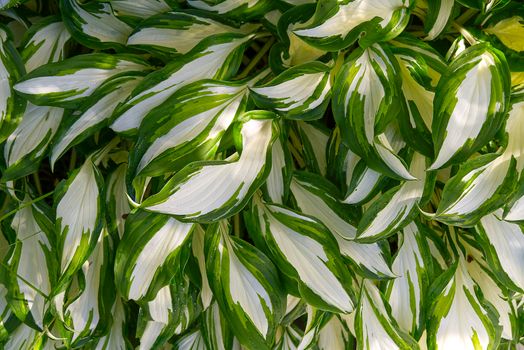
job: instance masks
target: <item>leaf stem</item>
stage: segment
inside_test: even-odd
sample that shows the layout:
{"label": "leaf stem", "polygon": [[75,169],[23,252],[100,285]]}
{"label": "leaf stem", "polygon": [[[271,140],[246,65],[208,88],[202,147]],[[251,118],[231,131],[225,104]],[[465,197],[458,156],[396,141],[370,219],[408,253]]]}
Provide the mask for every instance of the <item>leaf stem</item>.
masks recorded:
{"label": "leaf stem", "polygon": [[0,222],[1,222],[10,216],[14,214],[21,209],[33,204],[50,196],[54,193],[54,191],[50,191],[52,192],[47,193],[32,200],[24,203],[17,208],[0,217]]}

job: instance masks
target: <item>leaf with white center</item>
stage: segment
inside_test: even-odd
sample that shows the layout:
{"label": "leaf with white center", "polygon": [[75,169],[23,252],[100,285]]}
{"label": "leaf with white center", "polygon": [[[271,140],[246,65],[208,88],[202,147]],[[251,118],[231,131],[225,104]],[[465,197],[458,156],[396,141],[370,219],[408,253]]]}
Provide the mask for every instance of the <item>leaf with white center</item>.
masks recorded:
{"label": "leaf with white center", "polygon": [[496,326],[497,322],[492,310],[483,306],[475,292],[475,283],[468,273],[466,259],[461,256],[448,270],[434,281],[430,288],[429,300],[432,300],[430,315],[428,322],[428,336],[427,341],[429,349],[462,349],[466,350],[493,349],[498,342],[499,332]]}
{"label": "leaf with white center", "polygon": [[395,153],[395,149],[385,133],[386,127],[395,115],[394,110],[399,104],[393,101],[398,89],[396,81],[397,61],[385,46],[375,44],[365,50],[357,49],[348,59],[337,74],[333,89],[333,112],[344,143],[355,153],[367,161],[370,167],[391,177],[402,179],[413,179],[402,160]]}
{"label": "leaf with white center", "polygon": [[115,108],[127,98],[135,87],[142,81],[143,76],[139,75],[121,75],[101,85],[85,103],[80,108],[82,112],[78,118],[69,120],[53,142],[53,147],[50,158],[51,167],[53,168],[57,160],[72,147],[83,141],[108,124],[108,122]]}
{"label": "leaf with white center", "polygon": [[127,348],[126,340],[124,336],[125,324],[125,312],[123,304],[121,298],[117,296],[111,310],[111,315],[112,319],[111,328],[109,329],[109,333],[99,338],[94,350],[126,350]]}
{"label": "leaf with white center", "polygon": [[106,192],[107,196],[108,224],[108,228],[110,232],[116,231],[120,239],[123,238],[125,219],[131,210],[127,195],[126,183],[125,181],[127,169],[127,164],[123,163],[109,175]]}
{"label": "leaf with white center", "polygon": [[204,0],[189,0],[187,1],[190,6],[198,9],[216,13],[220,15],[224,15],[231,18],[240,19],[244,21],[259,17],[273,9],[275,5],[273,0],[225,0],[218,2],[214,1],[212,2]]}
{"label": "leaf with white center", "polygon": [[494,213],[489,214],[482,218],[476,228],[482,246],[491,269],[495,273],[495,277],[511,289],[520,292],[524,291],[524,271],[522,267],[524,263],[524,231],[520,225],[500,220],[503,211],[499,210]]}
{"label": "leaf with white center", "polygon": [[[524,52],[524,15],[515,15],[502,19],[497,17],[498,21],[489,21],[491,22],[487,27],[482,30],[489,35],[494,35],[503,45],[512,50],[518,52]],[[522,11],[522,8],[518,10]]]}
{"label": "leaf with white center", "polygon": [[106,317],[112,305],[114,298],[109,302],[106,292],[113,288],[112,264],[110,259],[111,253],[106,229],[103,229],[95,246],[88,259],[82,266],[81,272],[84,279],[84,285],[81,290],[80,295],[65,308],[64,313],[65,319],[67,324],[73,333],[72,338],[73,344],[83,338],[89,339],[97,327],[101,327],[107,321]]}
{"label": "leaf with white center", "polygon": [[433,157],[433,145],[431,135],[431,128],[433,117],[433,112],[434,88],[430,71],[430,67],[420,55],[411,55],[409,50],[398,48],[394,50],[399,67],[399,71],[401,79],[401,96],[404,101],[402,105],[402,111],[400,115],[400,127],[406,141],[413,149],[429,157]]}
{"label": "leaf with white center", "polygon": [[0,142],[3,142],[10,134],[17,124],[24,111],[26,103],[13,91],[13,86],[25,72],[21,58],[10,37],[10,33],[2,26],[0,26]]}
{"label": "leaf with white center", "polygon": [[385,301],[378,288],[369,280],[364,280],[361,292],[360,302],[356,311],[355,322],[355,328],[357,343],[357,349],[362,350],[400,349],[404,350],[419,349],[418,343],[406,333],[399,329],[393,318],[391,317]]}
{"label": "leaf with white center", "polygon": [[126,43],[129,36],[134,29],[126,23],[115,16],[110,2],[95,2],[79,3],[78,0],[60,0],[60,8],[63,20],[65,25],[75,40],[83,45],[93,49],[110,49],[119,48]]}
{"label": "leaf with white center", "polygon": [[139,131],[137,142],[130,155],[130,173],[136,176],[157,176],[176,171],[182,168],[192,161],[212,159],[223,134],[245,109],[247,100],[247,86],[243,83],[229,83],[212,80],[203,80],[185,86],[146,116]]}
{"label": "leaf with white center", "polygon": [[39,349],[41,345],[42,339],[42,334],[31,328],[22,322],[20,325],[9,334],[9,340],[3,345],[5,350],[30,350]]}
{"label": "leaf with white center", "polygon": [[317,220],[280,206],[266,204],[258,197],[254,197],[252,211],[246,218],[252,223],[250,227],[252,233],[265,241],[279,269],[287,276],[297,282],[300,293],[307,303],[316,307],[335,312],[350,313],[353,309],[353,302],[349,276],[339,252],[336,241],[331,233]]}
{"label": "leaf with white center", "polygon": [[147,76],[144,80],[135,90],[130,97],[115,113],[115,120],[111,127],[114,131],[122,133],[135,133],[146,115],[154,108],[161,105],[180,88],[188,84],[204,79],[227,79],[236,73],[246,46],[252,36],[230,33],[226,33],[209,39],[205,39],[187,54],[170,63],[163,68]]}
{"label": "leaf with white center", "polygon": [[342,2],[330,0],[318,4],[316,12],[312,19],[305,24],[294,30],[295,34],[312,45],[325,50],[334,51],[348,47],[360,38],[359,42],[365,46],[375,42],[389,40],[400,34],[409,21],[411,0],[353,0]]}
{"label": "leaf with white center", "polygon": [[149,70],[148,64],[137,56],[117,54],[92,53],[73,57],[54,63],[50,63],[40,67],[25,75],[23,80],[15,85],[15,90],[20,94],[36,105],[48,105],[62,107],[76,107],[84,98],[89,96],[103,83],[121,73],[142,72]]}
{"label": "leaf with white center", "polygon": [[304,214],[313,216],[319,220],[329,229],[336,240],[341,254],[345,257],[349,259],[356,268],[358,272],[367,277],[376,278],[386,278],[395,276],[386,262],[386,255],[381,246],[376,243],[367,244],[353,241],[356,237],[357,229],[352,223],[356,221],[349,214],[353,210],[339,202],[333,185],[318,176],[305,173],[296,173],[291,183],[291,192],[295,200],[297,206]]}
{"label": "leaf with white center", "polygon": [[176,11],[164,13],[151,17],[141,22],[130,36],[127,42],[128,46],[140,48],[162,56],[172,57],[176,54],[186,54],[204,39],[223,34],[231,33],[248,34],[254,31],[258,26],[250,24],[239,27],[235,27],[230,24],[220,21],[220,17],[214,16],[206,16],[201,12],[193,12],[187,11]]}
{"label": "leaf with white center", "polygon": [[146,210],[168,214],[184,220],[204,222],[215,221],[232,215],[240,211],[249,200],[252,195],[265,181],[270,172],[271,160],[271,147],[273,142],[278,136],[278,124],[273,113],[261,111],[253,111],[243,115],[244,121],[237,132],[238,137],[242,139],[242,151],[237,161],[204,161],[191,163],[172,177],[160,192],[147,198],[140,206]]}
{"label": "leaf with white center", "polygon": [[296,66],[286,70],[264,85],[252,87],[251,92],[256,104],[261,108],[274,110],[278,114],[286,118],[302,120],[312,120],[321,118],[325,112],[330,100],[331,94],[330,71],[331,67],[318,61],[315,61]]}
{"label": "leaf with white center", "polygon": [[424,40],[434,40],[443,32],[446,27],[452,16],[455,2],[454,0],[435,0],[431,1],[428,1],[428,11],[426,20],[424,24],[425,30],[428,33]]}
{"label": "leaf with white center", "polygon": [[129,17],[134,17],[146,19],[152,16],[169,11],[176,7],[175,3],[171,0],[111,0],[110,2],[112,6],[114,12],[117,16],[122,17],[126,16]]}
{"label": "leaf with white center", "polygon": [[56,263],[51,252],[51,244],[47,235],[52,231],[52,222],[41,209],[30,205],[31,198],[27,195],[13,219],[11,226],[16,234],[16,246],[8,261],[10,269],[10,278],[8,289],[11,309],[16,316],[30,326],[41,331],[44,327],[43,319],[48,307],[47,301],[52,289],[52,284],[56,276]]}
{"label": "leaf with white center", "polygon": [[347,326],[337,315],[333,315],[327,323],[323,325],[319,332],[318,337],[318,344],[319,350],[344,350],[353,348],[354,342],[353,338],[349,332]]}
{"label": "leaf with white center", "polygon": [[124,235],[117,249],[115,261],[115,279],[117,287],[124,298],[136,300],[144,299],[149,300],[156,296],[159,289],[167,285],[170,281],[173,275],[182,269],[189,254],[189,238],[194,228],[193,224],[183,223],[169,216],[160,214],[147,212],[140,210],[129,215],[126,220]]}
{"label": "leaf with white center", "polygon": [[410,166],[410,172],[416,176],[418,180],[406,181],[400,185],[389,190],[371,205],[365,212],[358,226],[357,240],[364,242],[375,242],[383,238],[390,236],[410,222],[413,216],[417,214],[419,205],[424,205],[429,196],[432,192],[436,177],[436,173],[426,173],[426,157],[414,151]]}
{"label": "leaf with white center", "polygon": [[280,337],[277,341],[274,350],[297,350],[300,342],[303,337],[301,330],[297,327],[293,325],[282,327]]}
{"label": "leaf with white center", "polygon": [[191,246],[193,255],[197,261],[201,278],[201,287],[200,296],[203,307],[204,310],[208,308],[211,304],[213,298],[213,294],[210,288],[206,270],[206,262],[205,257],[204,242],[205,232],[203,228],[199,225],[197,225],[193,233],[193,237]]}
{"label": "leaf with white center", "polygon": [[21,47],[21,56],[25,65],[26,71],[30,72],[39,67],[52,62],[57,62],[64,59],[66,46],[71,37],[60,17],[51,16],[32,25],[25,35],[25,40]]}
{"label": "leaf with white center", "polygon": [[512,106],[506,123],[505,130],[507,137],[507,146],[501,154],[487,154],[472,159],[462,164],[457,174],[446,183],[436,214],[436,219],[449,224],[470,225],[475,224],[481,217],[506,204],[516,189],[518,179],[524,168],[524,146],[521,139],[524,134],[524,94],[517,98]]}
{"label": "leaf with white center", "polygon": [[234,335],[230,326],[229,325],[229,321],[220,310],[218,305],[215,300],[205,312],[202,319],[202,325],[201,327],[205,341],[209,350],[228,350],[233,348]]}
{"label": "leaf with white center", "polygon": [[154,299],[144,304],[140,311],[137,329],[137,336],[140,340],[140,345],[137,349],[144,350],[159,348],[165,344],[173,335],[185,332],[189,326],[201,312],[201,305],[198,301],[198,291],[185,275],[177,274],[173,278],[173,283],[160,289]]}
{"label": "leaf with white center", "polygon": [[505,293],[502,290],[496,283],[494,279],[488,273],[486,267],[481,266],[481,263],[473,260],[467,264],[468,273],[479,287],[482,292],[484,299],[491,303],[499,315],[499,320],[498,324],[502,326],[502,338],[510,340],[513,339],[512,329],[512,325],[515,315]]}
{"label": "leaf with white center", "polygon": [[47,147],[57,130],[63,117],[64,111],[62,108],[43,106],[38,106],[28,103],[21,122],[17,127],[9,136],[6,141],[4,148],[4,157],[7,167],[3,173],[2,180],[7,181],[18,179],[31,173],[38,169],[40,162],[46,155]]}
{"label": "leaf with white center", "polygon": [[93,163],[92,159],[88,158],[81,167],[71,174],[65,183],[59,188],[54,201],[56,205],[56,228],[60,261],[60,271],[61,281],[67,281],[71,275],[80,269],[95,247],[102,229],[104,199],[103,194],[103,180],[99,171]]}
{"label": "leaf with white center", "polygon": [[364,159],[361,158],[350,150],[346,148],[346,156],[344,159],[344,163],[345,183],[347,187],[345,196],[342,202],[348,204],[359,204],[365,202],[372,197],[380,183],[382,178],[381,174],[368,167]]}
{"label": "leaf with white center", "polygon": [[304,159],[308,169],[321,175],[325,175],[327,171],[327,150],[329,138],[329,130],[321,124],[308,123],[300,121],[296,124],[296,130],[301,138],[304,155]]}
{"label": "leaf with white center", "polygon": [[425,311],[424,307],[426,298],[426,291],[429,284],[429,274],[431,261],[428,261],[431,255],[427,240],[421,228],[423,224],[410,222],[402,231],[400,246],[392,265],[392,270],[398,277],[392,280],[388,283],[385,295],[391,308],[391,315],[397,321],[399,328],[408,333],[413,334],[417,339],[424,328],[425,318]]}
{"label": "leaf with white center", "polygon": [[504,55],[486,43],[473,45],[462,52],[450,65],[440,80],[436,90],[434,104],[434,114],[432,126],[433,137],[436,158],[430,169],[438,169],[465,160],[491,140],[503,123],[509,108],[510,88],[510,80],[509,69]]}
{"label": "leaf with white center", "polygon": [[205,244],[207,272],[211,288],[220,308],[241,343],[249,348],[258,349],[269,349],[274,342],[277,325],[283,315],[285,306],[285,295],[279,280],[277,270],[271,261],[259,250],[245,242],[229,235],[229,229],[225,220],[208,227]]}
{"label": "leaf with white center", "polygon": [[208,350],[201,332],[198,328],[185,335],[181,338],[174,344],[174,348],[181,350]]}

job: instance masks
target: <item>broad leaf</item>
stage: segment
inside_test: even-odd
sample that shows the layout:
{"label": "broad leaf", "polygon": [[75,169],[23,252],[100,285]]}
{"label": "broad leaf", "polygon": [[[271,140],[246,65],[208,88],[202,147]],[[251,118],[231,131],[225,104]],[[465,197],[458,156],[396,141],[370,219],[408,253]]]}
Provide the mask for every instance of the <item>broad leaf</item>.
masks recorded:
{"label": "broad leaf", "polygon": [[225,15],[229,17],[245,20],[249,20],[258,17],[260,17],[274,7],[274,1],[270,0],[226,0],[218,2],[211,2],[204,0],[187,0],[189,5],[198,9],[204,10],[221,15]]}
{"label": "broad leaf", "polygon": [[441,78],[436,90],[434,104],[434,114],[432,127],[436,158],[430,169],[439,169],[466,159],[492,139],[495,134],[502,125],[509,107],[510,87],[509,69],[503,54],[488,44],[477,44],[463,51],[451,64]]}
{"label": "broad leaf", "polygon": [[252,37],[239,34],[226,33],[218,37],[204,40],[189,53],[167,65],[163,68],[149,75],[134,91],[128,100],[115,113],[115,120],[111,127],[115,132],[135,133],[146,115],[154,108],[162,104],[182,86],[204,79],[227,79],[237,71],[245,46]]}
{"label": "broad leaf", "polygon": [[313,18],[306,25],[294,30],[294,33],[310,44],[319,48],[334,51],[348,47],[358,39],[365,45],[375,42],[389,40],[400,34],[409,21],[411,1],[407,0],[397,0],[373,1],[353,0],[341,2],[332,0],[317,4],[317,10]]}
{"label": "broad leaf", "polygon": [[150,300],[155,297],[160,289],[168,284],[174,274],[180,272],[183,268],[189,252],[187,243],[194,228],[193,224],[183,223],[166,215],[139,210],[127,216],[124,235],[117,249],[115,261],[115,281],[121,295],[127,299],[139,300],[143,298]]}
{"label": "broad leaf", "polygon": [[325,112],[331,97],[330,66],[319,62],[310,62],[305,64],[293,67],[285,71],[269,82],[261,86],[256,86],[251,88],[252,96],[259,107],[273,110],[287,119],[312,120],[321,118]]}
{"label": "broad leaf", "polygon": [[301,211],[307,215],[311,215],[321,221],[331,232],[338,244],[341,254],[352,262],[360,273],[375,278],[394,277],[385,259],[385,255],[380,246],[375,243],[368,244],[353,241],[356,238],[357,230],[348,214],[350,210],[349,207],[342,205],[337,199],[336,193],[329,183],[324,183],[318,177],[305,174],[306,173],[296,173],[291,183],[291,191],[298,207]]}
{"label": "broad leaf", "polygon": [[452,16],[455,2],[454,0],[435,0],[433,1],[428,1],[428,12],[426,21],[424,24],[425,30],[427,33],[426,40],[433,40],[437,38],[444,30],[450,20]]}
{"label": "broad leaf", "polygon": [[148,71],[149,67],[146,62],[133,55],[116,55],[100,53],[87,54],[75,56],[56,63],[50,63],[35,69],[24,77],[22,81],[15,85],[15,89],[23,96],[36,105],[48,105],[62,107],[76,107],[81,100],[90,95],[103,83],[121,73],[138,72]]}
{"label": "broad leaf", "polygon": [[141,207],[149,211],[164,213],[185,220],[204,222],[215,221],[233,215],[242,209],[255,191],[263,184],[269,174],[271,163],[271,147],[273,142],[278,135],[278,125],[272,113],[266,112],[254,111],[244,115],[245,121],[238,132],[242,142],[242,152],[237,161],[219,161],[197,162],[191,163],[169,180],[160,192],[148,198],[142,203]]}
{"label": "broad leaf", "polygon": [[60,0],[60,8],[65,26],[75,39],[83,45],[95,49],[103,49],[116,48],[126,44],[128,37],[134,29],[126,23],[115,16],[112,7],[111,2],[95,2],[79,3],[78,0]]}
{"label": "broad leaf", "polygon": [[229,321],[240,342],[251,348],[262,349],[269,349],[275,338],[276,327],[284,311],[285,303],[285,295],[280,283],[277,271],[273,264],[264,254],[254,247],[243,241],[229,236],[229,229],[226,222],[222,221],[207,228],[205,245],[207,272],[210,284],[221,310]]}
{"label": "broad leaf", "polygon": [[61,122],[64,112],[62,108],[43,106],[38,106],[28,103],[22,120],[15,130],[9,136],[4,147],[4,157],[7,167],[3,174],[2,179],[8,181],[20,178],[38,169],[40,162],[46,155],[47,147],[55,134]]}

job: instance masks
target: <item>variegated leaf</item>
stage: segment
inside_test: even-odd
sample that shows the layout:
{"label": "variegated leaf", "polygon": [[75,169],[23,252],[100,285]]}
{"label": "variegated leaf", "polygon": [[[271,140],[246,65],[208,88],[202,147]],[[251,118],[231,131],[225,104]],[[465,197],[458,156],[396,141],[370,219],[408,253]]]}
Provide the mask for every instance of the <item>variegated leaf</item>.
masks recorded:
{"label": "variegated leaf", "polygon": [[220,310],[218,305],[215,300],[205,312],[202,321],[202,331],[208,350],[224,350],[233,349],[233,343],[234,339],[232,330],[227,319]]}
{"label": "variegated leaf", "polygon": [[83,265],[90,255],[97,243],[102,227],[104,198],[103,193],[103,181],[99,172],[92,159],[88,158],[80,168],[73,172],[59,190],[55,198],[56,208],[56,228],[58,233],[58,242],[60,261],[60,270],[61,280],[65,281]]}
{"label": "variegated leaf", "polygon": [[475,292],[475,283],[468,273],[466,259],[461,256],[450,268],[433,283],[429,297],[432,302],[430,317],[428,323],[428,347],[434,349],[465,349],[469,350],[484,349],[491,349],[497,344],[499,335],[496,328],[497,323],[492,310],[483,306]]}
{"label": "variegated leaf", "polygon": [[179,89],[185,85],[204,79],[226,79],[233,75],[238,68],[245,46],[252,37],[233,33],[227,33],[220,36],[204,40],[189,53],[172,62],[162,69],[151,74],[137,87],[125,104],[115,112],[116,121],[110,126],[115,132],[135,133],[146,115],[154,108],[162,104]]}
{"label": "variegated leaf", "polygon": [[383,297],[378,288],[370,280],[364,280],[361,290],[360,301],[356,311],[355,320],[355,328],[357,343],[357,349],[362,350],[399,349],[406,350],[415,349],[419,349],[418,345],[413,338],[399,329],[396,323],[390,315]]}
{"label": "variegated leaf", "polygon": [[328,130],[320,124],[307,123],[301,121],[297,123],[297,130],[301,140],[306,164],[309,170],[318,174],[323,175],[327,174],[327,149],[329,138]]}
{"label": "variegated leaf", "polygon": [[413,176],[408,171],[403,160],[398,157],[388,135],[384,133],[393,116],[395,104],[393,99],[397,92],[398,87],[395,78],[397,62],[394,56],[383,46],[375,44],[364,50],[356,50],[338,72],[334,85],[333,108],[334,115],[341,132],[343,142],[347,144],[351,150],[366,160],[370,167],[387,175],[396,178],[413,180]]}
{"label": "variegated leaf", "polygon": [[72,340],[73,344],[77,341],[83,338],[89,338],[98,327],[104,325],[114,299],[114,293],[108,292],[113,288],[112,260],[106,228],[104,228],[99,236],[98,241],[88,259],[82,266],[81,272],[84,279],[84,285],[78,297],[65,307],[64,313],[65,321],[73,332]]}
{"label": "variegated leaf", "polygon": [[251,232],[266,242],[271,253],[281,271],[287,276],[297,282],[301,296],[311,305],[331,311],[348,313],[352,311],[354,306],[351,289],[348,283],[350,279],[338,251],[336,241],[330,232],[317,220],[290,210],[281,206],[265,204],[259,197],[254,197],[253,204],[253,211],[249,219],[251,223]]}
{"label": "variegated leaf", "polygon": [[244,20],[249,20],[263,15],[274,7],[274,2],[271,0],[226,0],[218,2],[211,2],[204,0],[187,0],[189,5],[196,8],[221,15]]}
{"label": "variegated leaf", "polygon": [[318,344],[319,350],[344,350],[353,348],[354,340],[346,325],[337,315],[333,315],[325,325],[323,325],[319,332],[318,337]]}
{"label": "variegated leaf", "polygon": [[29,350],[38,349],[41,347],[43,338],[39,332],[23,323],[22,322],[19,326],[10,333],[8,341],[4,345],[4,350]]}
{"label": "variegated leaf", "polygon": [[125,219],[131,210],[127,195],[125,179],[127,171],[127,164],[123,163],[118,166],[109,176],[107,183],[106,195],[108,215],[108,228],[110,232],[116,230],[120,239],[123,238]]}
{"label": "variegated leaf", "polygon": [[16,95],[13,90],[13,86],[25,72],[21,58],[14,46],[7,28],[0,26],[0,142],[3,142],[10,134],[17,124],[24,111],[26,103]]}
{"label": "variegated leaf", "polygon": [[144,305],[139,316],[139,323],[137,334],[140,339],[140,349],[144,350],[161,347],[175,334],[180,334],[186,331],[188,327],[200,313],[201,309],[201,305],[197,302],[198,295],[197,291],[186,276],[176,274],[173,279],[173,283],[160,289],[154,299]]}
{"label": "variegated leaf", "polygon": [[[488,44],[477,44],[465,50],[454,60],[440,80],[436,90],[434,104],[434,114],[432,127],[436,158],[430,169],[438,169],[466,159],[492,139],[495,134],[502,125],[509,107],[510,89],[510,82],[509,69],[503,54]],[[466,120],[463,115],[469,115]]]}
{"label": "variegated leaf", "polygon": [[306,25],[294,30],[294,33],[310,44],[319,48],[333,51],[345,48],[360,38],[360,43],[366,46],[375,42],[389,40],[400,34],[408,22],[410,13],[409,7],[413,3],[409,0],[387,0],[383,1],[377,0],[368,1],[360,0],[353,0],[342,2],[332,0],[318,5],[315,15]]}
{"label": "variegated leaf", "polygon": [[276,328],[285,308],[285,295],[282,288],[277,271],[273,264],[264,254],[254,247],[243,241],[229,236],[229,229],[226,222],[222,221],[208,227],[205,244],[207,273],[213,293],[217,300],[220,310],[229,321],[232,328],[241,343],[250,348],[267,349],[274,343]]}
{"label": "variegated leaf", "polygon": [[124,335],[125,329],[125,310],[121,298],[117,296],[111,310],[112,321],[111,326],[109,333],[99,338],[99,339],[96,345],[95,350],[127,350],[127,345],[126,340]]}
{"label": "variegated leaf", "polygon": [[522,268],[524,261],[524,232],[521,226],[516,224],[501,220],[502,211],[498,209],[495,213],[489,214],[482,218],[476,228],[478,234],[481,239],[481,244],[487,257],[488,262],[496,277],[509,288],[522,292],[524,289],[524,272]]}
{"label": "variegated leaf", "polygon": [[524,132],[524,93],[515,99],[509,114],[505,129],[508,140],[506,148],[500,155],[496,154],[483,155],[468,161],[462,165],[457,174],[447,182],[436,215],[436,219],[443,222],[453,224],[470,225],[476,223],[483,216],[504,205],[515,191],[517,181],[524,168],[524,146],[521,141],[521,136]]}
{"label": "variegated leaf", "polygon": [[28,103],[21,122],[17,127],[9,136],[4,146],[4,157],[7,167],[3,174],[2,179],[8,181],[17,179],[29,174],[38,169],[40,162],[46,155],[47,147],[54,136],[61,122],[64,112],[62,108],[43,106],[38,106]]}
{"label": "variegated leaf", "polygon": [[195,329],[185,335],[177,341],[174,345],[176,349],[181,350],[208,350],[201,332],[199,329]]}
{"label": "variegated leaf", "polygon": [[139,132],[137,143],[130,155],[130,163],[131,173],[137,176],[156,176],[175,171],[183,167],[191,161],[212,159],[223,134],[245,109],[247,98],[247,85],[243,83],[229,83],[212,80],[203,80],[187,85],[179,90],[163,104],[147,115]]}
{"label": "variegated leaf", "polygon": [[211,290],[209,285],[209,281],[207,276],[205,254],[204,245],[205,231],[200,225],[196,225],[193,234],[192,244],[191,244],[193,256],[196,258],[198,265],[201,278],[201,287],[200,296],[203,308],[205,310],[212,304],[213,294]]}
{"label": "variegated leaf", "polygon": [[286,144],[287,136],[286,131],[282,126],[279,137],[274,141],[271,153],[272,160],[271,165],[271,170],[265,183],[262,187],[264,194],[271,203],[279,204],[283,204],[288,196],[289,188],[289,182],[292,175],[291,156]]}
{"label": "variegated leaf", "polygon": [[30,72],[39,67],[48,63],[57,62],[65,58],[65,54],[66,46],[71,37],[60,17],[51,16],[31,26],[25,35],[26,37],[21,49],[21,56],[25,65],[26,71]]}
{"label": "variegated leaf", "polygon": [[381,174],[370,168],[366,164],[365,160],[361,158],[350,150],[347,148],[344,160],[345,185],[346,183],[347,189],[346,194],[342,202],[348,204],[360,204],[370,198],[376,190],[381,180]]}
{"label": "variegated leaf", "polygon": [[426,173],[426,158],[414,151],[410,166],[410,172],[418,179],[410,181],[406,181],[400,185],[391,189],[382,196],[369,207],[364,214],[358,225],[357,240],[364,242],[373,242],[393,234],[407,224],[418,211],[418,206],[423,204],[433,190],[436,174],[434,173]]}
{"label": "variegated leaf", "polygon": [[102,49],[117,48],[122,45],[125,45],[129,36],[134,29],[126,23],[115,16],[110,2],[95,2],[79,3],[78,0],[60,0],[60,7],[63,20],[65,25],[74,38],[83,45],[95,49]]}
{"label": "variegated leaf", "polygon": [[428,1],[428,12],[426,20],[424,24],[427,35],[425,40],[433,40],[437,38],[444,30],[450,20],[452,16],[455,3],[455,0],[436,0],[432,1]]}
{"label": "variegated leaf", "polygon": [[57,136],[53,143],[53,147],[50,158],[51,165],[53,168],[57,160],[68,150],[73,146],[83,141],[106,125],[115,108],[127,98],[135,87],[142,81],[143,76],[139,75],[121,75],[101,85],[86,102],[81,108],[82,112],[78,118],[72,122],[66,124],[62,131]]}
{"label": "variegated leaf", "polygon": [[163,13],[176,8],[176,3],[171,0],[111,0],[110,2],[114,12],[117,16],[122,17],[134,17],[141,18],[145,19],[158,14]]}
{"label": "variegated leaf", "polygon": [[406,332],[415,335],[417,339],[424,327],[425,319],[425,311],[424,306],[426,302],[426,294],[430,279],[429,273],[431,261],[429,260],[431,255],[427,241],[421,228],[421,223],[410,222],[402,231],[400,246],[392,265],[392,270],[398,277],[389,282],[385,294],[391,309],[391,315],[397,321],[399,328]]}
{"label": "variegated leaf", "polygon": [[252,96],[259,107],[273,110],[287,119],[312,120],[321,118],[325,112],[331,97],[330,66],[316,61],[296,66],[289,69],[280,74],[269,82],[261,86],[256,86],[251,88]]}
{"label": "variegated leaf", "polygon": [[403,53],[412,57],[421,57],[427,65],[429,75],[431,78],[431,85],[436,86],[441,76],[446,70],[448,65],[440,53],[427,43],[407,35],[405,36],[400,36],[390,41],[393,50],[396,52],[396,48],[400,48]]}
{"label": "variegated leaf", "polygon": [[205,15],[201,12],[193,12],[187,11],[176,11],[164,13],[151,17],[143,21],[134,30],[127,40],[127,46],[136,47],[162,55],[186,54],[204,39],[223,34],[231,33],[248,34],[256,30],[258,26],[251,24],[247,24],[240,27],[235,27],[230,24],[219,21],[220,17],[211,16]]}
{"label": "variegated leaf", "polygon": [[126,221],[124,235],[117,249],[115,261],[115,279],[117,287],[124,298],[136,300],[150,300],[155,297],[160,289],[168,284],[174,274],[183,269],[189,253],[187,242],[194,228],[193,224],[183,223],[166,215],[139,210],[129,215]]}
{"label": "variegated leaf", "polygon": [[51,63],[37,68],[25,76],[23,80],[15,85],[15,90],[34,104],[68,107],[77,107],[82,99],[91,95],[100,85],[119,74],[124,73],[148,71],[149,67],[146,62],[136,56],[122,54],[118,55],[99,53],[94,53],[75,56],[56,63]]}
{"label": "variegated leaf", "polygon": [[402,107],[402,113],[400,119],[400,127],[406,141],[412,148],[429,157],[433,157],[433,145],[431,139],[431,128],[433,117],[434,84],[433,79],[440,76],[438,73],[434,72],[432,78],[430,71],[430,67],[419,55],[411,56],[409,50],[399,48],[394,50],[399,66],[399,71],[401,78],[401,95],[405,102]]}
{"label": "variegated leaf", "polygon": [[[191,163],[169,180],[160,192],[148,198],[142,203],[141,207],[149,211],[158,212],[168,214],[184,220],[192,220],[202,222],[215,221],[233,215],[242,209],[256,190],[263,184],[269,174],[271,163],[271,145],[278,135],[278,125],[271,112],[254,111],[243,115],[244,121],[238,133],[242,141],[242,152],[236,161],[219,161],[197,162]],[[216,188],[221,189],[217,193]]]}
{"label": "variegated leaf", "polygon": [[305,173],[296,173],[291,183],[291,192],[296,202],[297,207],[304,213],[312,216],[318,219],[329,229],[336,240],[341,254],[353,262],[358,271],[365,276],[369,276],[374,278],[395,277],[385,259],[385,255],[381,247],[376,243],[367,244],[353,241],[356,237],[357,229],[351,222],[353,221],[348,214],[350,210],[347,206],[341,205],[337,199],[335,190],[325,181],[316,176],[309,175]]}
{"label": "variegated leaf", "polygon": [[274,350],[297,350],[299,344],[302,337],[301,331],[292,325],[283,327],[280,334],[280,338],[277,341]]}
{"label": "variegated leaf", "polygon": [[52,222],[41,209],[31,204],[31,198],[27,194],[19,209],[14,217],[11,226],[15,232],[17,241],[15,248],[8,261],[10,268],[10,278],[8,289],[10,307],[14,314],[28,325],[39,330],[44,330],[44,316],[48,308],[48,299],[52,289],[52,284],[56,277],[56,262],[53,258],[51,243],[48,236],[52,231]]}

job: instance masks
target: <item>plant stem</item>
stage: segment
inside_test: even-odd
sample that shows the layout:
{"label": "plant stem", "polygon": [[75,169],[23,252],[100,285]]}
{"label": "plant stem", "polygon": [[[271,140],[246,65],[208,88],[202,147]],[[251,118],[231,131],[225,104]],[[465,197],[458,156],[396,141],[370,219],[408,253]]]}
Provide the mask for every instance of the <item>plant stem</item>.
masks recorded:
{"label": "plant stem", "polygon": [[455,23],[462,25],[478,13],[478,10],[470,8],[460,15],[455,21]]}
{"label": "plant stem", "polygon": [[32,175],[34,180],[37,191],[39,195],[42,195],[42,188],[38,172],[34,172]]}
{"label": "plant stem", "polygon": [[470,45],[474,45],[478,43],[478,41],[474,38],[472,34],[459,24],[456,22],[454,22],[453,25],[468,42]]}
{"label": "plant stem", "polygon": [[254,69],[259,62],[264,56],[271,47],[275,41],[274,37],[272,37],[266,42],[262,48],[250,62],[246,68],[238,75],[237,79],[242,79],[246,77],[250,72],[250,71]]}
{"label": "plant stem", "polygon": [[234,236],[239,237],[240,237],[240,219],[239,214],[235,214],[233,218],[233,230]]}
{"label": "plant stem", "polygon": [[52,195],[55,192],[53,191],[38,197],[21,205],[17,208],[0,217],[0,222],[1,222],[10,216],[14,214],[21,209],[48,197]]}

